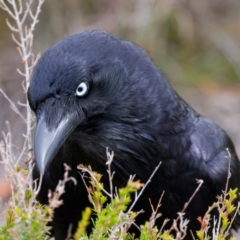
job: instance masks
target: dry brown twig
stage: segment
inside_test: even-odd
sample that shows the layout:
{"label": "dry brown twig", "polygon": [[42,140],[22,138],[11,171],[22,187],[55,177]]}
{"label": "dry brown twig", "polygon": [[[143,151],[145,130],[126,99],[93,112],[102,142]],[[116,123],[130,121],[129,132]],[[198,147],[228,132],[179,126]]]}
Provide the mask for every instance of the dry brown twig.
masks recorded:
{"label": "dry brown twig", "polygon": [[[28,104],[27,97],[26,93],[29,86],[31,73],[39,57],[39,55],[35,57],[32,52],[33,33],[38,22],[39,13],[41,12],[41,7],[44,1],[44,0],[33,1],[33,0],[26,1],[24,5],[22,0],[0,0],[0,8],[7,12],[10,17],[11,17],[11,21],[6,18],[6,22],[12,33],[12,40],[16,43],[18,51],[22,59],[22,62],[24,66],[24,71],[17,69],[18,73],[23,77],[23,82],[22,84],[23,90],[26,96],[26,102],[24,103],[18,102],[18,105],[26,108],[26,116],[23,115],[16,104],[10,99],[4,91],[0,87],[0,91],[7,100],[13,110],[21,119],[26,125],[26,130],[24,134],[23,133],[24,140],[21,152],[18,158],[14,159],[10,149],[12,146],[12,142],[10,141],[5,142],[7,151],[1,153],[3,154],[7,154],[6,156],[11,158],[15,160],[14,164],[18,165],[22,159],[23,156],[29,159],[33,158],[32,157],[32,152],[30,151],[32,148],[31,132],[34,126],[32,119],[33,119],[30,108]],[[33,3],[36,4],[36,10],[37,11],[33,12],[32,7],[33,7]],[[11,132],[7,132],[7,136],[11,139]],[[32,160],[29,163],[29,170],[31,170]]]}
{"label": "dry brown twig", "polygon": [[[31,176],[29,172],[27,172],[23,169],[14,166],[12,162],[11,156],[8,155],[8,151],[3,141],[1,141],[0,144],[0,152],[2,160],[2,162],[5,168],[6,176],[10,184],[12,196],[10,201],[9,202],[10,207],[17,206],[19,206],[22,210],[30,215],[31,215],[34,210],[32,206],[36,203],[36,199],[35,197],[37,193],[39,190],[36,185],[32,185],[30,180]],[[28,202],[26,200],[26,192],[29,190],[33,191],[34,197],[30,198]],[[40,181],[41,183],[41,178]]]}
{"label": "dry brown twig", "polygon": [[111,169],[111,164],[113,160],[114,156],[114,152],[112,152],[110,153],[107,147],[106,151],[107,159],[106,165],[108,166],[107,172],[109,176],[109,184],[110,188],[111,202],[113,199],[113,179],[115,172],[112,172]]}
{"label": "dry brown twig", "polygon": [[71,177],[69,177],[69,171],[71,171],[71,168],[66,164],[64,164],[65,171],[64,173],[63,180],[59,180],[59,182],[57,186],[56,187],[54,192],[50,190],[49,191],[48,195],[49,207],[53,210],[57,208],[63,204],[63,200],[60,200],[60,198],[65,192],[65,188],[66,184],[68,181],[72,181],[76,186],[77,184],[77,182],[75,178]]}
{"label": "dry brown twig", "polygon": [[[12,195],[12,197],[9,203],[11,207],[17,205],[30,215],[32,214],[33,208],[32,206],[36,203],[35,197],[39,191],[41,184],[37,188],[37,183],[32,183],[31,176],[33,168],[33,156],[31,151],[32,147],[31,132],[34,126],[32,114],[27,99],[27,90],[29,86],[31,73],[39,57],[39,55],[35,57],[32,52],[33,37],[34,37],[33,33],[37,24],[40,11],[44,0],[39,0],[35,1],[31,0],[24,1],[20,0],[0,0],[0,8],[4,10],[10,17],[10,19],[5,19],[7,24],[12,33],[12,40],[16,43],[18,51],[21,57],[24,68],[23,72],[17,68],[17,71],[21,77],[23,91],[25,94],[25,103],[17,102],[19,103],[14,103],[0,87],[0,91],[10,104],[10,106],[17,115],[25,124],[26,128],[22,135],[24,138],[21,148],[16,148],[20,150],[18,155],[13,151],[13,147],[17,147],[12,143],[12,137],[10,123],[6,120],[7,128],[8,128],[7,133],[3,133],[3,141],[0,142],[0,152],[1,162],[4,166],[6,176],[10,184]],[[27,160],[28,166],[28,172],[18,166],[23,159]],[[31,191],[34,196],[30,198],[28,202],[26,202],[26,191]],[[19,111],[19,106],[26,108],[26,114]],[[36,6],[36,11],[33,12],[33,10]],[[41,183],[42,177],[38,180]]]}

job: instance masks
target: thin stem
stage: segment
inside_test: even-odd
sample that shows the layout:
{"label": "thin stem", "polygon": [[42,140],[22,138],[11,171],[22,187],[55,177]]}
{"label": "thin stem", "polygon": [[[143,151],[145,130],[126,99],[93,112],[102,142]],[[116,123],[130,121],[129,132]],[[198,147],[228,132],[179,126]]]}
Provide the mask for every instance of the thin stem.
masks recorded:
{"label": "thin stem", "polygon": [[147,186],[151,181],[153,177],[159,168],[161,164],[161,162],[158,163],[160,164],[158,164],[153,172],[146,183],[138,194],[136,193],[134,201],[130,207],[128,211],[129,212],[132,210],[139,198],[140,197]]}

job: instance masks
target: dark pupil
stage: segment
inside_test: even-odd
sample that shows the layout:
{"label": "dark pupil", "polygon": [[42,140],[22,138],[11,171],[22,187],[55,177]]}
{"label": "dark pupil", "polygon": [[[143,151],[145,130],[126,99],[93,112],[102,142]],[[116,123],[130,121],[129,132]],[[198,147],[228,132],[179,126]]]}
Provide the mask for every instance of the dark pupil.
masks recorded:
{"label": "dark pupil", "polygon": [[83,91],[83,87],[78,87],[78,92],[82,92]]}

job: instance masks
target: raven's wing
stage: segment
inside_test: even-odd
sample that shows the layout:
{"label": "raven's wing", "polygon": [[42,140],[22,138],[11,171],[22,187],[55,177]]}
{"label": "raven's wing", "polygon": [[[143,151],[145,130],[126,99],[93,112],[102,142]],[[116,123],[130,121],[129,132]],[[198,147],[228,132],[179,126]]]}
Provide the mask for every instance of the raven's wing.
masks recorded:
{"label": "raven's wing", "polygon": [[[200,171],[206,172],[210,179],[211,179],[215,189],[216,189],[218,194],[221,194],[225,190],[227,182],[228,172],[230,172],[230,178],[228,184],[228,189],[232,189],[236,188],[240,189],[240,162],[235,150],[234,146],[231,140],[225,132],[215,123],[205,118],[200,116],[196,124],[195,123],[194,131],[190,133],[191,145],[190,152],[195,157],[195,161],[198,160],[202,162]],[[236,229],[240,226],[240,216],[238,213],[232,227]],[[240,200],[239,193],[238,195],[238,201]]]}

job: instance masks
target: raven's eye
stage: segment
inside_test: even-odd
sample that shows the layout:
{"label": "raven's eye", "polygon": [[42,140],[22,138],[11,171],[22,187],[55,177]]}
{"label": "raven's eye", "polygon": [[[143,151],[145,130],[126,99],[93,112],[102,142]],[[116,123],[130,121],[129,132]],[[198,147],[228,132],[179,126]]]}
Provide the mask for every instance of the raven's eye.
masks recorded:
{"label": "raven's eye", "polygon": [[76,90],[76,95],[80,97],[85,96],[87,94],[89,87],[88,83],[84,82],[83,82],[79,84]]}

